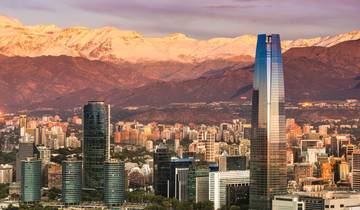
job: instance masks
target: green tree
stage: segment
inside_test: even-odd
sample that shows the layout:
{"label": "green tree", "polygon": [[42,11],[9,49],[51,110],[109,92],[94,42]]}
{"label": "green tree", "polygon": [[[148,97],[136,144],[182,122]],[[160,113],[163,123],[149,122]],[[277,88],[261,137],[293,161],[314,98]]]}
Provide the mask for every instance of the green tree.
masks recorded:
{"label": "green tree", "polygon": [[206,201],[202,202],[199,202],[194,204],[194,210],[212,210],[214,209],[213,204],[211,201]]}
{"label": "green tree", "polygon": [[239,206],[236,206],[234,205],[230,207],[230,210],[241,210],[243,209]]}
{"label": "green tree", "polygon": [[52,188],[48,191],[48,195],[47,193],[49,200],[57,200],[61,195],[61,190],[56,188]]}
{"label": "green tree", "polygon": [[0,162],[1,164],[5,164],[14,163],[16,159],[16,151],[13,151],[9,153],[3,152],[1,150],[0,155]]}
{"label": "green tree", "polygon": [[6,210],[19,210],[19,208],[14,206],[11,204],[6,208],[3,209]]}
{"label": "green tree", "polygon": [[148,206],[144,209],[147,210],[167,210],[165,207],[157,204],[155,204],[153,205]]}
{"label": "green tree", "polygon": [[5,198],[8,196],[9,189],[9,185],[7,184],[0,184],[0,199]]}

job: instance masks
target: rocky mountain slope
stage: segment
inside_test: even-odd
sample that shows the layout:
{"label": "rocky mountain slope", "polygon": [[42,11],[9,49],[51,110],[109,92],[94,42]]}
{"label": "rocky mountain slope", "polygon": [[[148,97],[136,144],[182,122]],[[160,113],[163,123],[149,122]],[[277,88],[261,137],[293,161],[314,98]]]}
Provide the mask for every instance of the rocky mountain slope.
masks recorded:
{"label": "rocky mountain slope", "polygon": [[[92,90],[90,85],[86,91],[80,91],[67,94],[38,103],[33,104],[32,108],[39,107],[72,108],[70,107],[79,106],[90,99],[101,99],[119,107],[145,105],[161,106],[171,103],[203,102],[224,101],[236,101],[243,97],[250,99],[252,86],[253,72],[253,64],[246,66],[236,65],[216,70],[208,71],[199,78],[183,81],[153,81],[145,85],[130,89],[119,88],[115,87],[110,90],[100,91]],[[283,54],[286,96],[286,101],[321,100],[332,100],[353,98],[360,99],[360,40],[344,42],[329,48],[321,47],[294,48]]]}

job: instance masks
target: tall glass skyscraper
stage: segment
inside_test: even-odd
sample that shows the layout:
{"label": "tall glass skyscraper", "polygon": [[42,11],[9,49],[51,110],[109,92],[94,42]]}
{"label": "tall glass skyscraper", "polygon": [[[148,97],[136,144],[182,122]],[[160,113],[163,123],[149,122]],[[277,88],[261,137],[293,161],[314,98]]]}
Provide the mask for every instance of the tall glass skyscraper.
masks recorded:
{"label": "tall glass skyscraper", "polygon": [[105,104],[103,101],[90,101],[84,108],[83,112],[84,126],[83,130],[84,132],[83,150],[84,176],[84,188],[90,188],[95,189],[102,188],[104,183],[104,161],[110,159],[110,106]]}
{"label": "tall glass skyscraper", "polygon": [[285,101],[284,94],[284,83],[282,59],[280,41],[280,36],[277,34],[267,35],[261,33],[258,37],[256,52],[255,67],[252,102],[252,123],[251,152],[250,169],[251,173],[250,190],[250,209],[271,209],[271,201],[274,195],[286,194],[287,187],[286,151],[285,128],[285,114],[284,105]]}
{"label": "tall glass skyscraper", "polygon": [[153,179],[155,195],[160,195],[164,197],[169,197],[169,187],[170,171],[171,155],[169,150],[167,146],[166,145],[161,143],[156,149],[154,153],[154,168]]}
{"label": "tall glass skyscraper", "polygon": [[63,201],[65,205],[78,204],[81,202],[81,187],[82,181],[81,177],[82,163],[81,161],[71,160],[67,160],[69,161],[63,161],[62,166],[62,201]]}
{"label": "tall glass skyscraper", "polygon": [[41,160],[38,160],[34,158],[25,158],[27,159],[21,161],[21,167],[22,171],[21,176],[21,202],[26,203],[39,202],[41,198]]}
{"label": "tall glass skyscraper", "polygon": [[104,201],[105,205],[109,207],[109,208],[121,205],[124,202],[125,198],[125,166],[124,162],[119,161],[115,159],[110,159],[112,160],[108,160],[103,164],[105,164],[104,173],[105,182],[104,185]]}

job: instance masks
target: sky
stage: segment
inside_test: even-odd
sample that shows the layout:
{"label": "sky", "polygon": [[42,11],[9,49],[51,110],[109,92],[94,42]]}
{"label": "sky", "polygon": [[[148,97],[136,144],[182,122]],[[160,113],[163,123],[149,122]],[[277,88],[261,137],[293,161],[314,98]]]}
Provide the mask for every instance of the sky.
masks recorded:
{"label": "sky", "polygon": [[279,33],[285,39],[305,38],[338,34],[356,30],[360,30],[360,0],[0,0],[0,14],[15,18],[26,25],[53,24],[62,27],[82,26],[94,28],[106,26],[113,26],[123,30],[134,30],[146,36],[162,36],[171,33],[179,32],[195,38],[204,39],[216,37],[233,37],[245,34],[272,33]]}

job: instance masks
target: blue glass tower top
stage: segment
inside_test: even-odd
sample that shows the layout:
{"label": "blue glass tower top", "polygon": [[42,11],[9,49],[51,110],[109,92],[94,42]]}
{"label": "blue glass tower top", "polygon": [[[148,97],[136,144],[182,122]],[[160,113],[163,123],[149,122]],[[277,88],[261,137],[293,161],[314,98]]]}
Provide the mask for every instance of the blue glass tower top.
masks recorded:
{"label": "blue glass tower top", "polygon": [[279,105],[283,106],[285,101],[284,96],[284,85],[283,70],[280,37],[278,34],[267,35],[265,34],[258,34],[258,40],[256,50],[255,68],[254,81],[253,87],[254,91],[258,91],[259,96],[258,98],[259,108],[257,115],[257,121],[252,124],[258,127],[267,128],[268,123],[270,119],[271,115],[276,115],[276,110],[278,110],[279,114],[283,114],[283,107],[279,108]]}

